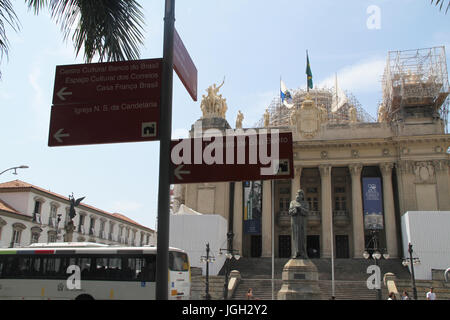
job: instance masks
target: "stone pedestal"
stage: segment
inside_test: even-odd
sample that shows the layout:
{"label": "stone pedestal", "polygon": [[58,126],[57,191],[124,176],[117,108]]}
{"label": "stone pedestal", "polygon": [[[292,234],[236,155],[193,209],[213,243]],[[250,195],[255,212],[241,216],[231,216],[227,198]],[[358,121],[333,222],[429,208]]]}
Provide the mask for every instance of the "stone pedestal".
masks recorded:
{"label": "stone pedestal", "polygon": [[283,268],[282,276],[283,284],[277,298],[279,300],[317,300],[321,299],[321,295],[318,280],[318,271],[316,266],[308,259],[290,259]]}

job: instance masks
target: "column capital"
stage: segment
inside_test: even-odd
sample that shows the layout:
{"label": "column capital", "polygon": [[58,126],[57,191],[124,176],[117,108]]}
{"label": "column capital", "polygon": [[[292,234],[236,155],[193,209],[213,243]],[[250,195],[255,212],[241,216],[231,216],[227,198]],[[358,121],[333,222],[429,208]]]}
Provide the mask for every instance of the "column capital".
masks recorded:
{"label": "column capital", "polygon": [[439,160],[433,160],[432,162],[435,169],[436,170],[434,171],[447,173],[449,171],[450,167],[450,161],[446,159],[443,159]]}
{"label": "column capital", "polygon": [[396,168],[397,168],[403,173],[414,173],[414,161],[408,160],[401,160],[396,163]]}
{"label": "column capital", "polygon": [[319,165],[319,168],[320,174],[322,178],[327,176],[331,176],[331,172],[332,166],[329,164],[321,164],[323,165]]}
{"label": "column capital", "polygon": [[390,162],[384,162],[379,164],[380,169],[383,176],[390,176],[392,174],[392,170],[394,167],[394,163]]}
{"label": "column capital", "polygon": [[359,178],[361,174],[363,168],[363,164],[361,163],[357,163],[355,164],[351,164],[348,166],[349,168],[350,173],[352,177],[357,177]]}
{"label": "column capital", "polygon": [[294,177],[300,177],[302,172],[303,167],[299,166],[295,166],[294,169]]}

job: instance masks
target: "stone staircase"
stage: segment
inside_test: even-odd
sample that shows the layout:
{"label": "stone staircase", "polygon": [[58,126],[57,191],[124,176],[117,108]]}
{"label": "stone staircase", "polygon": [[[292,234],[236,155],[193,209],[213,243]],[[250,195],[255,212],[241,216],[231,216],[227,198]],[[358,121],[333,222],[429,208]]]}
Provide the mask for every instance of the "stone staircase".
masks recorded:
{"label": "stone staircase", "polygon": [[[373,263],[364,259],[335,259],[334,263],[335,267],[335,296],[337,300],[376,300],[376,291],[368,289],[366,283],[368,276],[367,267]],[[246,299],[246,293],[248,288],[252,288],[255,299],[268,300],[272,299],[272,258],[243,258],[233,262],[232,269],[240,271],[242,279],[232,299],[241,300]],[[321,291],[322,299],[326,300],[330,299],[332,291],[331,272],[331,259],[312,259],[319,272],[319,286]],[[388,272],[394,273],[398,279],[410,279],[409,271],[401,265],[401,259],[392,259],[379,261],[382,276]],[[274,297],[277,298],[277,294],[282,285],[282,269],[289,259],[274,259]],[[382,294],[383,299],[387,298],[387,290],[383,287]]]}

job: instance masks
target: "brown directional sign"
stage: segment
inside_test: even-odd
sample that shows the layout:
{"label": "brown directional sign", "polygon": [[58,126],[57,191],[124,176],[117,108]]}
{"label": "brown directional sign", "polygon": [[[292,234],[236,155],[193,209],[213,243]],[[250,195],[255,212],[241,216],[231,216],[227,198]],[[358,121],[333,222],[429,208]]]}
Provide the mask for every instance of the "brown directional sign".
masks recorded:
{"label": "brown directional sign", "polygon": [[131,97],[137,101],[153,98],[157,92],[158,96],[161,88],[161,81],[162,59],[147,59],[145,60],[137,60],[118,62],[100,63],[69,65],[57,66],[56,71],[52,105],[92,102],[99,103],[129,101]]}
{"label": "brown directional sign", "polygon": [[48,143],[49,147],[62,146],[95,144],[129,142],[152,141],[159,139],[158,131],[159,113],[158,102],[136,102],[131,102],[94,104],[90,103],[52,106]]}
{"label": "brown directional sign", "polygon": [[51,114],[48,145],[52,147],[58,146],[127,142],[150,141],[159,140],[159,129],[158,125],[160,113],[162,58],[132,61],[58,66],[56,70],[53,104]]}
{"label": "brown directional sign", "polygon": [[[208,139],[196,138],[172,141],[171,152],[171,184],[212,182],[251,181],[257,180],[293,179],[293,154],[292,133],[279,133],[278,137],[259,133],[246,136],[221,137]],[[268,170],[271,166],[275,170]],[[275,153],[278,148],[278,154]]]}
{"label": "brown directional sign", "polygon": [[174,69],[179,77],[181,81],[194,101],[197,101],[197,70],[177,31],[174,28],[174,44],[173,61]]}

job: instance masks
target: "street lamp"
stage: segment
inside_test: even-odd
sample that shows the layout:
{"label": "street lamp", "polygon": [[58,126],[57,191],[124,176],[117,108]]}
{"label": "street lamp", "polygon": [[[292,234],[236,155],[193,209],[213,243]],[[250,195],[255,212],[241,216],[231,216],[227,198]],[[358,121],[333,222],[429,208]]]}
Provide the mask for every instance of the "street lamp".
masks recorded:
{"label": "street lamp", "polygon": [[[387,253],[385,248],[378,248],[378,231],[376,230],[371,230],[371,237],[363,254],[363,256],[366,260],[371,257],[375,260],[375,264],[378,268],[378,261],[382,258],[387,259],[385,260],[389,259],[389,254]],[[376,289],[377,291],[377,300],[381,300],[382,299],[381,294],[381,287]],[[373,252],[371,253],[368,252],[371,243],[373,243]]]}
{"label": "street lamp", "polygon": [[20,165],[22,166],[18,166],[7,169],[1,172],[0,171],[0,175],[10,170],[14,170],[13,174],[16,175],[17,175],[17,169],[24,169],[29,168],[29,167],[25,165]]}
{"label": "street lamp", "polygon": [[413,297],[416,301],[417,299],[417,290],[415,282],[414,265],[416,264],[420,264],[420,260],[417,256],[417,258],[413,258],[412,254],[413,254],[412,244],[410,243],[409,242],[408,249],[409,257],[403,259],[402,263],[405,267],[409,265],[411,266],[411,282],[413,293]]}
{"label": "street lamp", "polygon": [[210,250],[209,243],[207,243],[206,246],[206,256],[201,256],[200,261],[206,263],[206,279],[205,296],[205,300],[211,300],[211,297],[209,293],[209,263],[211,263],[215,261],[215,258],[209,256]]}
{"label": "street lamp", "polygon": [[224,290],[223,295],[225,300],[229,299],[228,298],[228,291],[229,275],[231,270],[230,265],[231,261],[233,258],[239,261],[240,257],[238,250],[234,250],[232,247],[232,242],[234,234],[232,232],[228,232],[227,235],[228,244],[228,248],[226,249],[219,249],[219,255],[222,255],[225,250],[225,255],[226,259],[225,266],[225,275]]}

